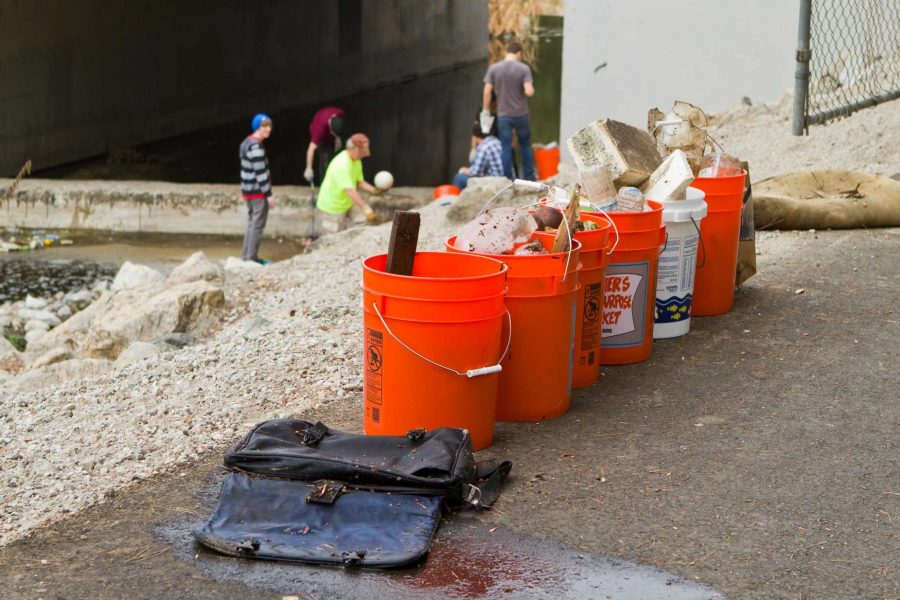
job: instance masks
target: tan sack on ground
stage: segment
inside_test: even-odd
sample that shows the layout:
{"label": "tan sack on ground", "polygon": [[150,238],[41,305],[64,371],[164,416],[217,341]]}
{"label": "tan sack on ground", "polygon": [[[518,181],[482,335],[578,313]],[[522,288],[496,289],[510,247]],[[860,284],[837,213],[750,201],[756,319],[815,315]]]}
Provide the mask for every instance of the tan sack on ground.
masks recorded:
{"label": "tan sack on ground", "polygon": [[819,170],[821,171],[797,172],[773,177],[753,184],[755,220],[757,229],[837,229],[900,226],[900,182],[872,174],[839,170]]}

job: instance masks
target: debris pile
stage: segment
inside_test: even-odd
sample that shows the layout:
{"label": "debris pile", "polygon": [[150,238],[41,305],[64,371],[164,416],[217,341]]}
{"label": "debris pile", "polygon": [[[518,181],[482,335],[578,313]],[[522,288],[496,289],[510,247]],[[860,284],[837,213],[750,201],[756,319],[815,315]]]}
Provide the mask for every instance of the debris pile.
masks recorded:
{"label": "debris pile", "polygon": [[586,198],[594,208],[610,212],[639,212],[647,209],[645,200],[684,200],[686,190],[696,177],[721,177],[739,175],[742,171],[740,160],[726,153],[707,133],[708,120],[700,108],[686,102],[676,101],[671,111],[664,113],[655,107],[648,112],[648,131],[609,119],[593,121],[567,140]]}
{"label": "debris pile", "polygon": [[57,234],[44,232],[43,230],[33,230],[30,235],[20,231],[14,227],[8,227],[5,229],[6,239],[0,239],[0,252],[8,253],[13,252],[37,250],[58,245],[69,245],[73,244],[73,240],[63,239]]}

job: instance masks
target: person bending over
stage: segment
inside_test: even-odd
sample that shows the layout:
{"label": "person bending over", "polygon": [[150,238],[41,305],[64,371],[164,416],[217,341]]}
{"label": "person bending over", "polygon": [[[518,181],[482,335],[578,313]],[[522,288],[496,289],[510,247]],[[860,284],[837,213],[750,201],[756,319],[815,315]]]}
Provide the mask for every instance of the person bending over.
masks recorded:
{"label": "person bending over", "polygon": [[355,133],[349,138],[345,150],[337,154],[327,168],[318,196],[316,206],[317,215],[325,231],[334,232],[346,229],[348,222],[348,213],[354,204],[364,211],[367,221],[375,221],[375,214],[371,207],[363,198],[360,191],[379,195],[382,191],[365,181],[363,176],[362,159],[370,156],[370,141],[364,133]]}

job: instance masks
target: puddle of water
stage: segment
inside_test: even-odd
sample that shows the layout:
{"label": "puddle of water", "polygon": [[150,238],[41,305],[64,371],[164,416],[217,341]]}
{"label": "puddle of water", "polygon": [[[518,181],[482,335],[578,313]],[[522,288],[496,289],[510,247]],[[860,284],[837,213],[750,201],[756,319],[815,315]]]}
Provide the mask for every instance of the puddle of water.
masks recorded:
{"label": "puddle of water", "polygon": [[223,477],[215,476],[199,494],[206,508],[203,514],[184,517],[159,525],[154,533],[174,547],[176,554],[211,578],[283,594],[296,594],[302,597],[356,599],[387,598],[404,599],[531,598],[578,599],[590,598],[682,600],[718,599],[724,598],[713,590],[657,569],[626,561],[587,554],[558,543],[545,541],[482,523],[471,513],[461,513],[444,520],[436,536],[428,559],[419,567],[391,570],[358,570],[240,559],[218,555],[194,543],[190,530],[203,524],[215,501]]}

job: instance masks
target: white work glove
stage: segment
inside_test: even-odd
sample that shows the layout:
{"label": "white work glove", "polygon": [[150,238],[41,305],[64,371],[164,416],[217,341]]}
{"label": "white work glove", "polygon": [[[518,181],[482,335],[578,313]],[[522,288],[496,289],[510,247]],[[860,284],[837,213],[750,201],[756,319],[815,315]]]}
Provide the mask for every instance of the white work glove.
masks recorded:
{"label": "white work glove", "polygon": [[312,183],[314,179],[314,172],[312,168],[306,168],[303,174],[304,179],[308,182]]}
{"label": "white work glove", "polygon": [[275,201],[274,196],[270,195],[267,199],[268,206],[271,210],[275,205]]}
{"label": "white work glove", "polygon": [[481,130],[484,135],[488,135],[490,132],[494,122],[494,117],[489,110],[482,110],[479,116]]}

